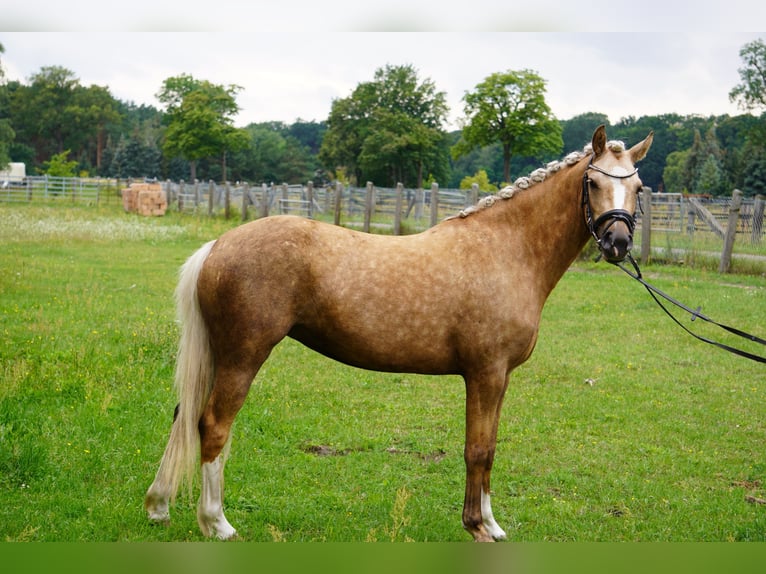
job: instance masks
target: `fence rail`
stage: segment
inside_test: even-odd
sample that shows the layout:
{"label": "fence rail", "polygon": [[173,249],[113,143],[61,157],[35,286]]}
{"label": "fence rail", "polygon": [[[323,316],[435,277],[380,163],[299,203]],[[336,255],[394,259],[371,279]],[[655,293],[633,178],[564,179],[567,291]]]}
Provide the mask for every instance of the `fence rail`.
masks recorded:
{"label": "fence rail", "polygon": [[[651,231],[691,235],[711,235],[723,240],[727,232],[731,208],[735,201],[734,197],[738,195],[737,205],[739,216],[735,219],[737,238],[742,242],[760,246],[765,229],[763,224],[764,210],[764,200],[762,196],[751,198],[742,198],[739,191],[735,190],[731,197],[710,197],[686,196],[676,193],[665,193],[655,194],[646,188],[640,195],[640,205],[651,201]],[[637,224],[640,229],[644,210],[640,209],[637,215]]]}
{"label": "fence rail", "polygon": [[103,199],[111,199],[111,193],[120,188],[120,180],[104,178],[81,178],[55,177],[44,175],[46,176],[30,176],[18,181],[0,181],[0,202],[28,202],[40,200],[49,201],[98,203]]}

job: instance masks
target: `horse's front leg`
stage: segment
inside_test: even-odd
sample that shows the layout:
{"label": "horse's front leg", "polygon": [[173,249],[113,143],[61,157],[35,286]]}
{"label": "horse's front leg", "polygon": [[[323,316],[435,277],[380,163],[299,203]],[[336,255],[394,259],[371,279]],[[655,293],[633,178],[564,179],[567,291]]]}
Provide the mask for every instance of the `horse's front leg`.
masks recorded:
{"label": "horse's front leg", "polygon": [[466,487],[462,518],[464,527],[474,538],[478,542],[490,542],[506,538],[506,533],[497,523],[492,512],[490,498],[490,476],[494,458],[499,418],[504,394],[507,387],[508,373],[504,371],[476,376],[466,377],[466,440],[464,453],[466,468]]}

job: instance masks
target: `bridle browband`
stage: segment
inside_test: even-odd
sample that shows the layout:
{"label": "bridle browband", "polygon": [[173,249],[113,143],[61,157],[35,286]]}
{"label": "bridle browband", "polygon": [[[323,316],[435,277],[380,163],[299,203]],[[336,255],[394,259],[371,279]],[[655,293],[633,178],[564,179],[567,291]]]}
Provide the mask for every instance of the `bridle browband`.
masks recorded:
{"label": "bridle browband", "polygon": [[[590,203],[590,185],[591,181],[587,174],[591,170],[595,170],[609,177],[619,179],[627,179],[638,173],[638,168],[634,168],[633,172],[623,175],[619,175],[611,173],[594,164],[595,154],[592,154],[583,176],[582,191],[582,208],[584,211],[585,223],[589,232],[593,237],[600,249],[602,245],[601,241],[603,236],[609,228],[617,222],[621,221],[626,224],[632,237],[635,227],[635,213],[631,213],[623,209],[614,209],[602,213],[594,222],[592,210]],[[597,230],[607,221],[609,221],[600,237]]]}

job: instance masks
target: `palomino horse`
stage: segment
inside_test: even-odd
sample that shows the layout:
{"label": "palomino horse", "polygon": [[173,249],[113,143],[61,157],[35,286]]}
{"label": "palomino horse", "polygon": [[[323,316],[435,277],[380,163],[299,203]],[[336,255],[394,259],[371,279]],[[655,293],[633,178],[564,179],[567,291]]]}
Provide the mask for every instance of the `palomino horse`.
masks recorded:
{"label": "palomino horse", "polygon": [[[232,424],[257,373],[275,345],[288,336],[329,357],[354,366],[378,371],[462,375],[466,389],[465,465],[466,481],[462,523],[476,541],[491,541],[507,537],[493,517],[490,501],[490,482],[501,406],[511,371],[529,357],[535,346],[542,309],[547,297],[591,236],[595,236],[604,257],[611,262],[623,260],[631,248],[637,193],[642,185],[634,165],[647,154],[653,135],[627,150],[621,142],[608,142],[602,125],[586,148],[540,170],[420,234],[405,237],[375,236],[298,217],[278,216],[260,219],[232,230],[198,250],[183,266],[176,294],[182,328],[175,380],[180,400],[168,442],[156,478],[146,494],[145,507],[152,521],[169,521],[169,506],[182,480],[196,473],[199,452],[202,478],[197,520],[204,535],[227,539],[237,534],[223,514],[223,473]],[[436,299],[420,297],[425,292],[440,294]]]}

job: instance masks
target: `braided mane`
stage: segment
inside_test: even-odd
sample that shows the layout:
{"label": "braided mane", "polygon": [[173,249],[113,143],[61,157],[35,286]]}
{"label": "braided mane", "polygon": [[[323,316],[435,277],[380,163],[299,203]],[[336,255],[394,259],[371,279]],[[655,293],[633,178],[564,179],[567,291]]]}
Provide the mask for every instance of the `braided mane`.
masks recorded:
{"label": "braided mane", "polygon": [[[447,220],[457,218],[464,218],[472,214],[490,207],[500,200],[507,200],[512,198],[518,193],[544,181],[548,177],[565,167],[569,167],[576,164],[583,158],[592,154],[592,146],[589,142],[581,151],[573,151],[561,160],[549,162],[545,167],[536,169],[529,176],[517,178],[513,184],[506,186],[495,194],[484,197],[475,204],[462,210],[457,214],[446,218]],[[607,143],[607,149],[615,153],[624,152],[626,148],[624,142],[617,140],[612,140]]]}

